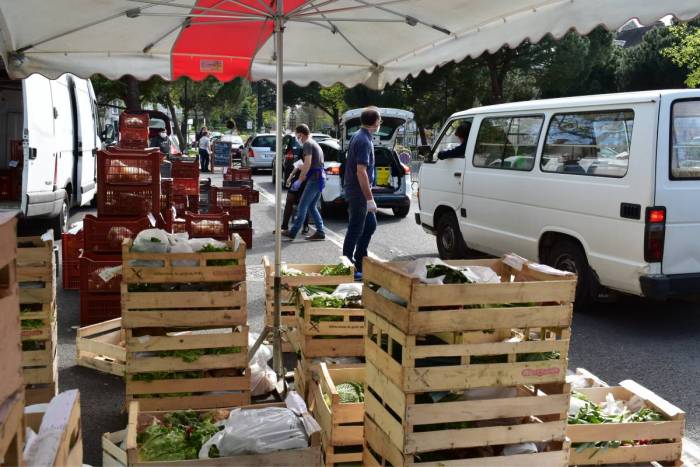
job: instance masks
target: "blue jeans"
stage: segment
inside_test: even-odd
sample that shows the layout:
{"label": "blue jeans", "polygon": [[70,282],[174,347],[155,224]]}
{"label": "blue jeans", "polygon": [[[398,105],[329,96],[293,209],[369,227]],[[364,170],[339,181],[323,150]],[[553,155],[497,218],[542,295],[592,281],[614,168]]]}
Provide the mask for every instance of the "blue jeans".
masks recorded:
{"label": "blue jeans", "polygon": [[289,232],[294,237],[301,228],[303,223],[306,218],[309,210],[314,221],[316,231],[322,234],[324,233],[323,221],[317,207],[318,202],[321,195],[319,180],[309,180],[306,185],[299,201],[294,222]]}
{"label": "blue jeans", "polygon": [[348,199],[349,222],[343,246],[343,255],[352,261],[355,265],[356,271],[361,272],[363,258],[367,256],[368,246],[372,236],[377,227],[376,214],[367,210],[367,201],[363,198],[354,197]]}
{"label": "blue jeans", "polygon": [[201,165],[200,163],[201,171],[203,172],[207,171],[209,168],[209,153],[207,150],[199,148],[199,153],[200,159]]}

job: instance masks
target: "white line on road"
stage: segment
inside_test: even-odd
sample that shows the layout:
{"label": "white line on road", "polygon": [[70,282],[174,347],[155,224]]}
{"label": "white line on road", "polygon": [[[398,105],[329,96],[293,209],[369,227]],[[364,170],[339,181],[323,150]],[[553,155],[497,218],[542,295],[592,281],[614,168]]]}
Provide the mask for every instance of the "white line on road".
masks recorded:
{"label": "white line on road", "polygon": [[[326,235],[326,239],[338,247],[342,253],[344,237],[332,230],[324,226],[324,230]],[[256,184],[258,190],[261,195],[268,201],[274,205],[275,201],[274,195],[270,193],[258,184]],[[374,259],[382,261],[384,260],[381,258],[372,251],[368,250],[368,256]],[[282,207],[284,209],[284,201]]]}

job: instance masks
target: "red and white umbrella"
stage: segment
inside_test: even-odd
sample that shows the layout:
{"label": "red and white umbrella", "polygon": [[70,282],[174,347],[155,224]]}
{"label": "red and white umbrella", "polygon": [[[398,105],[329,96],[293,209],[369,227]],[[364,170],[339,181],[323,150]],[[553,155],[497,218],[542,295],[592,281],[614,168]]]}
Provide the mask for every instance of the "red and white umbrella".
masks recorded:
{"label": "red and white umbrella", "polygon": [[[156,74],[168,80],[186,77],[199,80],[211,75],[225,82],[236,77],[277,80],[277,115],[282,115],[282,84],[286,79],[302,85],[315,81],[327,86],[338,82],[350,86],[361,83],[375,88],[455,60],[519,44],[524,40],[537,41],[549,33],[558,38],[573,28],[583,34],[600,25],[614,30],[633,17],[646,25],[670,13],[683,21],[700,14],[700,3],[692,0],[309,0],[0,0],[0,50],[11,78],[23,78],[37,72],[51,78],[67,72],[86,78],[97,72],[113,80],[129,74],[143,81]],[[282,164],[277,162],[275,284],[279,284],[281,255],[279,234]],[[277,139],[282,141],[282,125],[277,126]],[[277,161],[281,160],[281,144],[277,144]]]}

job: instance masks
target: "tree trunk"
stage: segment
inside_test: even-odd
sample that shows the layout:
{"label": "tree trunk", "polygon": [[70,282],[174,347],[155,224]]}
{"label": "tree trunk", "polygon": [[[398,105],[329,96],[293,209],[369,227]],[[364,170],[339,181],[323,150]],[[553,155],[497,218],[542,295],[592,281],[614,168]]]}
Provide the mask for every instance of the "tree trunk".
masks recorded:
{"label": "tree trunk", "polygon": [[181,123],[181,132],[183,135],[183,139],[181,142],[181,150],[184,152],[190,148],[190,142],[188,136],[188,128],[189,112],[187,108],[183,108],[183,120]]}
{"label": "tree trunk", "polygon": [[140,94],[139,83],[137,79],[132,76],[127,76],[122,79],[126,82],[127,89],[126,90],[125,100],[127,111],[141,111]]}
{"label": "tree trunk", "polygon": [[490,56],[487,60],[487,65],[489,72],[491,88],[492,99],[494,104],[503,102],[503,91],[501,75],[498,70],[498,66],[494,57]]}
{"label": "tree trunk", "polygon": [[420,138],[422,147],[423,146],[428,145],[427,138],[424,125],[420,124],[417,124]]}
{"label": "tree trunk", "polygon": [[164,99],[171,115],[171,126],[177,137],[180,145],[180,150],[183,151],[183,147],[185,143],[185,140],[183,136],[183,133],[178,121],[175,108],[170,96],[166,91]]}

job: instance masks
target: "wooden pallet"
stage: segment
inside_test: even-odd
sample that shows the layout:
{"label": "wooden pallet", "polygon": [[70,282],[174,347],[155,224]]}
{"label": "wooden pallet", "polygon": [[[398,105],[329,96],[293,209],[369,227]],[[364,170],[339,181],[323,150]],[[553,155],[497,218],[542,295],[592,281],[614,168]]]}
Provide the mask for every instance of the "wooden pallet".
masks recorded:
{"label": "wooden pallet", "polygon": [[[68,422],[61,436],[54,461],[50,466],[57,467],[82,466],[83,461],[83,447],[81,423],[80,400],[79,394],[74,400],[72,405]],[[40,426],[45,412],[33,412],[26,414],[27,426],[33,429],[35,433],[39,433]]]}
{"label": "wooden pallet", "polygon": [[25,465],[23,459],[24,437],[24,405],[25,405],[23,392],[19,391],[3,401],[0,407],[0,465],[5,466],[21,466]]}
{"label": "wooden pallet", "polygon": [[[129,407],[129,420],[126,432],[126,453],[114,443],[121,438],[115,434],[109,434],[102,437],[103,451],[107,452],[109,463],[115,460],[116,464],[105,463],[105,465],[121,465],[130,467],[149,466],[195,466],[208,467],[239,466],[291,466],[318,467],[322,466],[320,444],[320,434],[317,424],[311,418],[309,414],[302,415],[301,419],[309,436],[309,448],[274,452],[269,454],[247,455],[211,459],[163,462],[152,462],[142,461],[139,457],[137,441],[137,434],[145,427],[152,423],[153,419],[162,417],[166,412],[141,411],[140,406],[137,402],[132,402]],[[240,407],[244,410],[254,410],[266,407],[285,407],[283,403]],[[217,410],[217,419],[222,419],[228,417],[228,409]],[[196,412],[208,412],[202,410]]]}
{"label": "wooden pallet", "polygon": [[[202,334],[188,331],[167,335],[136,336],[133,329],[126,329],[126,391],[127,403],[137,399],[145,410],[167,410],[202,409],[248,405],[251,397],[250,384],[250,375],[248,369],[248,326],[242,326],[216,330],[224,332]],[[240,347],[240,353],[213,355],[204,355],[190,363],[177,356],[161,356],[151,353],[176,350],[227,348]],[[200,377],[181,379],[157,379],[146,381],[133,380],[136,375],[155,372],[182,373],[204,371]]]}
{"label": "wooden pallet", "polygon": [[55,304],[56,292],[56,270],[53,240],[42,240],[40,236],[34,237],[17,237],[17,279],[20,285],[20,304]]}
{"label": "wooden pallet", "polygon": [[[132,284],[168,283],[237,282],[245,281],[246,277],[245,261],[246,255],[245,246],[242,241],[238,249],[230,252],[194,253],[140,253],[131,251],[132,241],[127,238],[122,246],[123,269],[122,273],[123,283]],[[215,265],[214,261],[235,261],[236,265]],[[235,240],[230,240],[225,243],[231,248],[235,248]]]}
{"label": "wooden pallet", "polygon": [[382,467],[390,465],[394,467],[416,466],[434,467],[438,466],[451,467],[529,467],[533,466],[542,467],[562,467],[568,465],[569,445],[568,439],[546,443],[549,451],[532,454],[526,454],[506,456],[495,456],[487,455],[478,457],[432,462],[428,460],[421,461],[420,457],[412,454],[402,454],[392,443],[388,435],[382,431],[381,427],[366,415],[364,423],[365,427],[365,436],[362,465],[369,467]]}
{"label": "wooden pallet", "polygon": [[118,376],[124,376],[126,364],[125,331],[122,329],[121,318],[116,318],[111,320],[84,327],[78,329],[76,340],[77,357],[76,361],[77,365]]}
{"label": "wooden pallet", "polygon": [[[339,463],[362,462],[364,403],[341,403],[337,390],[336,385],[347,382],[364,383],[365,372],[364,368],[348,367],[338,367],[329,369],[325,363],[320,363],[319,382],[312,382],[310,388],[311,393],[309,397],[313,408],[312,413],[321,426],[322,442],[327,467],[334,466]],[[326,403],[326,398],[330,399],[330,406]]]}
{"label": "wooden pallet", "polygon": [[[567,436],[571,439],[572,445],[569,465],[609,465],[630,464],[655,461],[681,466],[682,442],[685,426],[685,413],[651,391],[630,380],[624,380],[616,387],[596,387],[576,390],[596,403],[604,402],[607,394],[612,394],[616,400],[629,400],[635,396],[641,398],[647,406],[663,415],[665,421],[616,424],[575,424],[567,426]],[[616,440],[652,441],[648,444],[596,450],[595,448],[577,449],[576,443],[611,441]]]}
{"label": "wooden pallet", "polygon": [[[407,262],[382,262],[366,257],[363,272],[365,286],[363,290],[363,306],[372,310],[407,335],[422,335],[434,333],[487,329],[514,328],[570,327],[572,303],[575,295],[576,282],[574,274],[560,275],[541,272],[529,263],[522,264],[520,270],[507,264],[504,259],[457,261],[446,261],[452,266],[488,266],[505,280],[513,277],[513,281],[494,284],[424,284],[401,269]],[[390,300],[375,291],[378,287],[383,287],[403,300],[403,305]]]}

